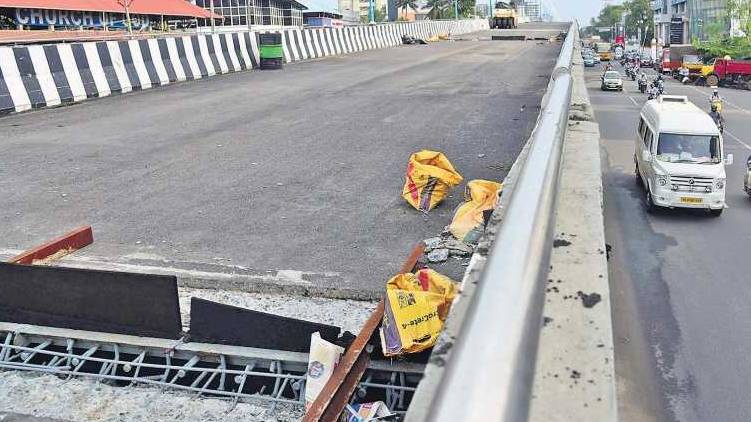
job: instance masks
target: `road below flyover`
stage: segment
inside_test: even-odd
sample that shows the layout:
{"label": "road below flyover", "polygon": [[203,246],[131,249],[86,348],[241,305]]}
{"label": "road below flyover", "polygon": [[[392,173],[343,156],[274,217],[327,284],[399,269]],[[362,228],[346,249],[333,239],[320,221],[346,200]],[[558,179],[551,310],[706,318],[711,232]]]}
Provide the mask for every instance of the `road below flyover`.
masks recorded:
{"label": "road below flyover", "polygon": [[[751,152],[751,95],[747,92],[721,88],[721,93],[728,101],[726,108],[725,152],[734,154],[735,163],[727,168],[727,209],[717,219],[702,212],[667,210],[649,216],[644,209],[644,189],[635,183],[633,153],[639,112],[647,97],[638,91],[635,81],[625,81],[624,92],[600,92],[601,69],[587,71],[588,86],[600,128],[604,168],[606,237],[610,247],[610,269],[617,374],[621,418],[625,421],[715,421],[738,422],[751,420],[751,402],[747,399],[751,386],[751,362],[748,358],[751,341],[751,290],[747,287],[751,263],[747,249],[751,235],[751,202],[742,189],[746,158]],[[708,110],[711,89],[682,85],[668,77],[665,90],[668,94],[685,95],[702,109]]]}
{"label": "road below flyover", "polygon": [[[536,41],[482,41],[478,39],[399,47],[293,64],[280,71],[252,71],[90,101],[78,105],[0,118],[0,195],[1,255],[6,256],[86,223],[94,226],[95,244],[76,254],[75,260],[124,264],[117,269],[168,267],[209,274],[242,273],[277,282],[330,289],[345,288],[377,294],[417,241],[440,234],[463,197],[464,184],[454,189],[449,198],[427,216],[413,210],[400,196],[409,154],[424,149],[443,151],[467,180],[480,179],[502,180],[532,130],[560,43]],[[459,279],[464,267],[445,265],[446,272]]]}

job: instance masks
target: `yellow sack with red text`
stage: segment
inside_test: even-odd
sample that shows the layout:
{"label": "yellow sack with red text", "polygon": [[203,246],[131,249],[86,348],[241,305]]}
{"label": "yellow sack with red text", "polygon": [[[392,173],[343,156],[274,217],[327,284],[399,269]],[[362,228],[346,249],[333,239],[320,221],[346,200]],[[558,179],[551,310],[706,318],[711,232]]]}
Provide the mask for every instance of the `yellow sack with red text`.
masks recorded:
{"label": "yellow sack with red text", "polygon": [[415,353],[428,349],[434,345],[442,329],[450,308],[451,304],[457,293],[457,286],[455,282],[431,269],[422,269],[415,273],[406,273],[397,275],[388,281],[386,288],[386,296],[383,323],[380,333],[384,356],[392,356],[407,353]]}
{"label": "yellow sack with red text", "polygon": [[456,239],[466,243],[474,244],[478,242],[480,237],[484,231],[486,220],[497,205],[503,184],[491,181],[478,179],[469,181],[465,189],[465,202],[456,209],[453,219],[449,226],[449,230]]}
{"label": "yellow sack with red text", "polygon": [[450,188],[454,187],[462,181],[462,177],[455,169],[443,153],[429,150],[423,150],[411,155],[407,166],[406,179],[402,195],[413,207],[425,213],[432,209],[445,198]]}

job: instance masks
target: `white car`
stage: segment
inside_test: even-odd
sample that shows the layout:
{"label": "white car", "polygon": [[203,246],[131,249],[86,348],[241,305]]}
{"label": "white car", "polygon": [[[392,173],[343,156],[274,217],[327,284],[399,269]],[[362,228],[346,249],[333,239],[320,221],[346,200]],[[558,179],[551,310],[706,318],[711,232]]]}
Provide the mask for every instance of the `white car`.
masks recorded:
{"label": "white car", "polygon": [[636,180],[645,188],[645,206],[649,213],[660,207],[705,209],[715,216],[720,216],[726,206],[725,197],[726,172],[724,167],[733,163],[733,155],[729,154],[723,159],[724,148],[722,135],[710,116],[683,96],[664,95],[647,102],[641,110],[636,139],[634,156]]}
{"label": "white car", "polygon": [[614,90],[623,91],[623,81],[619,72],[617,71],[606,71],[603,75],[601,81],[601,90]]}

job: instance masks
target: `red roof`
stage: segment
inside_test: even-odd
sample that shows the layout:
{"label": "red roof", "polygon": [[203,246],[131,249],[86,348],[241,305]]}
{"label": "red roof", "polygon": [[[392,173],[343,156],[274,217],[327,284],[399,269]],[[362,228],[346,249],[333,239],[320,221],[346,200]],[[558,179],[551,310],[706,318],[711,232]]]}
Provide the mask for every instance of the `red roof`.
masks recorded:
{"label": "red roof", "polygon": [[[103,12],[124,13],[124,8],[115,0],[0,0],[0,7],[41,9],[86,11]],[[207,10],[194,5],[185,0],[130,0],[129,11],[134,14],[174,16],[205,18],[211,17],[211,13]],[[220,18],[220,15],[215,14],[215,18]]]}

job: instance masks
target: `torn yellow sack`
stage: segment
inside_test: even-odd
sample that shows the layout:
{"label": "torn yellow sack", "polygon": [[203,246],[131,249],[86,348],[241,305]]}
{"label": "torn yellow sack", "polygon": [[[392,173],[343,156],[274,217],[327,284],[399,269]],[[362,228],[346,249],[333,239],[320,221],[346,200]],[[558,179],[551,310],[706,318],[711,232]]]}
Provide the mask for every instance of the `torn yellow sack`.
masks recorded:
{"label": "torn yellow sack", "polygon": [[465,189],[465,202],[456,209],[453,219],[449,226],[449,230],[456,239],[466,243],[477,243],[484,230],[486,220],[498,204],[499,195],[503,186],[501,183],[485,180],[478,179],[469,181]]}
{"label": "torn yellow sack", "polygon": [[457,286],[455,282],[431,269],[422,269],[415,273],[399,274],[388,281],[387,286],[383,325],[381,331],[381,337],[384,355],[391,356],[407,353],[415,353],[428,349],[434,345],[443,327],[444,322],[448,314],[451,304],[457,293]]}
{"label": "torn yellow sack", "polygon": [[443,153],[429,150],[423,150],[411,155],[408,163],[405,182],[402,195],[413,207],[425,213],[432,209],[445,198],[450,188],[454,187],[462,181],[462,177],[455,169]]}

